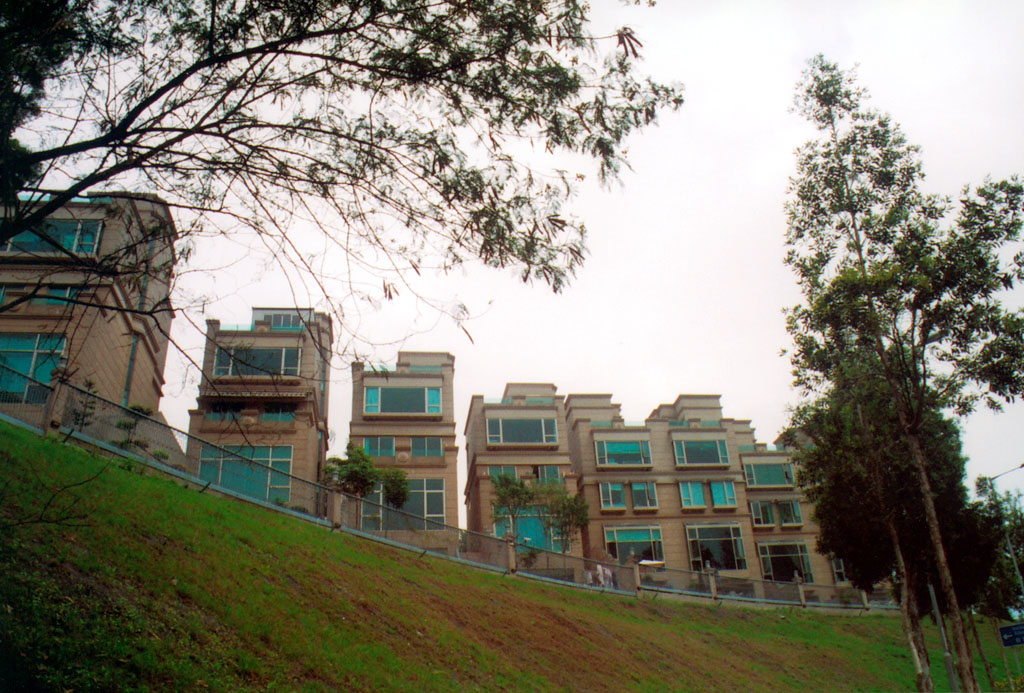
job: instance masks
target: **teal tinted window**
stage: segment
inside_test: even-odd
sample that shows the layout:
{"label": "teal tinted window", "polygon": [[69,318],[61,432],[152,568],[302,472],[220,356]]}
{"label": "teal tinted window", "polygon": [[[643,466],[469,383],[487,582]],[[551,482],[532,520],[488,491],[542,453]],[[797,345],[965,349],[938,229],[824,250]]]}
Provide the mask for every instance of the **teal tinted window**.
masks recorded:
{"label": "teal tinted window", "polygon": [[535,469],[537,480],[540,482],[560,482],[562,481],[558,465],[537,465]]}
{"label": "teal tinted window", "polygon": [[614,557],[624,564],[633,556],[641,560],[664,560],[660,528],[654,525],[653,527],[638,527],[606,528],[605,532],[606,550]]}
{"label": "teal tinted window", "polygon": [[622,483],[605,482],[600,484],[601,507],[604,509],[626,509],[626,504],[624,486]]}
{"label": "teal tinted window", "polygon": [[747,486],[793,486],[792,466],[788,463],[759,463],[744,465]]}
{"label": "teal tinted window", "polygon": [[747,566],[743,548],[741,530],[738,524],[714,525],[686,526],[692,570],[699,571],[709,567],[725,570],[745,570]]}
{"label": "teal tinted window", "polygon": [[362,525],[363,530],[439,530],[445,528],[444,479],[409,479],[409,495],[405,504],[398,510],[383,505],[380,484],[367,496],[363,504]]}
{"label": "teal tinted window", "polygon": [[636,441],[595,441],[597,465],[651,465],[651,459],[648,441],[644,440]]}
{"label": "teal tinted window", "polygon": [[769,501],[754,501],[749,504],[752,517],[753,526],[774,526],[774,521],[773,504]]}
{"label": "teal tinted window", "polygon": [[494,444],[537,443],[557,443],[557,431],[554,419],[526,419],[504,418],[490,418],[488,422],[488,442]]}
{"label": "teal tinted window", "polygon": [[411,453],[412,457],[437,457],[443,455],[442,444],[442,439],[439,437],[413,437],[411,440]]}
{"label": "teal tinted window", "polygon": [[367,387],[365,391],[364,408],[365,413],[396,413],[419,414],[440,413],[440,388],[406,387]]}
{"label": "teal tinted window", "polygon": [[705,503],[703,485],[701,482],[681,482],[679,485],[682,507],[704,507]]}
{"label": "teal tinted window", "polygon": [[632,501],[634,509],[644,509],[657,508],[658,504],[656,489],[656,484],[653,482],[635,482],[631,484],[632,496]]}
{"label": "teal tinted window", "polygon": [[41,290],[41,297],[32,300],[34,303],[38,303],[46,305],[63,305],[68,303],[68,299],[75,299],[82,293],[82,287],[78,286],[60,285],[52,285]]}
{"label": "teal tinted window", "polygon": [[729,463],[729,458],[726,440],[701,441],[682,441],[676,440],[674,444],[677,465],[725,465]]}
{"label": "teal tinted window", "polygon": [[286,422],[295,421],[296,415],[296,405],[283,403],[278,404],[272,403],[268,403],[260,414],[260,420],[270,422]]}
{"label": "teal tinted window", "polygon": [[62,335],[54,335],[23,333],[0,334],[0,364],[12,370],[0,369],[0,401],[40,403],[46,399],[48,390],[22,376],[33,378],[43,385],[49,384],[53,371],[58,365],[64,349],[65,339]]}
{"label": "teal tinted window", "polygon": [[290,474],[292,458],[292,446],[225,446],[221,448],[204,444],[200,456],[200,478],[255,499],[281,504],[287,503],[290,497]]}
{"label": "teal tinted window", "polygon": [[394,437],[388,436],[382,436],[378,437],[364,437],[364,450],[372,457],[395,456],[395,444]]}
{"label": "teal tinted window", "polygon": [[[561,542],[553,537],[547,522],[547,506],[534,506],[526,509],[517,521],[519,551],[535,549],[560,552],[563,548]],[[510,531],[510,522],[507,516],[503,515],[501,509],[497,509],[495,515],[494,532],[496,537],[501,537]]]}
{"label": "teal tinted window", "polygon": [[511,465],[501,466],[493,465],[489,467],[489,472],[492,482],[496,481],[498,477],[503,476],[517,477],[517,468]]}
{"label": "teal tinted window", "polygon": [[78,254],[95,254],[101,221],[95,220],[61,220],[51,219],[44,221],[40,228],[22,232],[0,245],[0,250],[33,253],[61,253],[54,245],[55,244],[67,251]]}
{"label": "teal tinted window", "polygon": [[733,481],[714,481],[710,483],[713,505],[716,507],[736,507],[736,500]]}

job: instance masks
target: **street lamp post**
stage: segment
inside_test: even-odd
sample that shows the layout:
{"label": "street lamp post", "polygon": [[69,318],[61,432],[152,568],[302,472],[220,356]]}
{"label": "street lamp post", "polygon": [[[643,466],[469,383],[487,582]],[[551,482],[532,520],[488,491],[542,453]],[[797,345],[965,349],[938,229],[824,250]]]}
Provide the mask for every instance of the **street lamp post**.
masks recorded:
{"label": "street lamp post", "polygon": [[[1024,595],[1024,578],[1021,573],[1014,549],[1010,539],[1009,531],[1004,531],[1004,535],[1006,542],[1007,549],[1009,552],[1018,579],[1018,583],[1022,591],[1022,595]],[[1018,470],[1024,468],[1024,461],[1020,465],[989,478],[989,481],[992,485],[993,492],[996,492],[994,481],[998,478],[1004,475]]]}

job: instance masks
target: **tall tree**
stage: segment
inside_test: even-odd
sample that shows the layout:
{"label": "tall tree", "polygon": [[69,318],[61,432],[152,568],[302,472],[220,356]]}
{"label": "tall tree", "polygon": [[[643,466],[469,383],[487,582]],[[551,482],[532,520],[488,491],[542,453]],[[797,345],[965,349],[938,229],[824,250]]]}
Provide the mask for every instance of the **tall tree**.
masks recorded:
{"label": "tall tree", "polygon": [[[580,178],[593,165],[601,180],[613,179],[625,163],[626,136],[654,122],[660,110],[682,105],[681,89],[636,75],[639,41],[628,28],[596,36],[588,23],[588,5],[580,0],[445,0],[437,3],[400,0],[132,0],[29,0],[5,4],[0,16],[0,167],[4,172],[0,242],[32,229],[73,197],[98,186],[158,193],[184,213],[186,234],[207,228],[224,234],[249,229],[283,262],[309,273],[316,266],[346,267],[347,292],[392,297],[425,266],[447,269],[469,257],[493,266],[517,268],[523,280],[539,279],[558,291],[584,259],[584,225],[565,208]],[[315,259],[287,232],[297,218],[322,232],[321,252],[335,256]],[[378,277],[376,293],[359,285],[358,269]],[[314,276],[306,285],[330,302],[327,289]]]}
{"label": "tall tree", "polygon": [[519,540],[519,519],[528,508],[537,502],[537,492],[534,486],[523,479],[510,474],[503,474],[496,477],[493,482],[494,497],[492,501],[493,515],[509,517],[510,531],[515,540]]}
{"label": "tall tree", "polygon": [[[871,373],[876,367],[871,351],[859,350],[855,359],[838,363],[832,369],[833,386],[828,393],[795,409],[792,421],[794,442],[798,443],[799,482],[815,506],[815,517],[820,527],[819,550],[842,558],[848,575],[856,586],[865,590],[896,573],[903,623],[915,664],[918,691],[934,690],[919,614],[930,610],[927,587],[935,578],[929,535],[925,522],[920,492],[886,383]],[[957,427],[933,406],[922,421],[921,440],[930,463],[929,476],[937,506],[941,508],[940,523],[952,560],[953,577],[961,603],[972,604],[981,596],[996,556],[1000,527],[978,502],[970,502],[963,482],[965,466]]]}
{"label": "tall tree", "polygon": [[1016,178],[963,190],[957,215],[948,198],[926,194],[920,188],[923,174],[917,148],[907,143],[898,126],[887,116],[864,106],[866,92],[835,64],[820,56],[812,59],[796,94],[796,108],[821,134],[797,150],[797,175],[792,179],[788,213],[787,262],[795,271],[806,302],[789,310],[788,325],[795,342],[792,360],[797,384],[809,392],[826,390],[837,358],[853,347],[870,347],[877,360],[877,376],[886,384],[920,492],[941,590],[948,606],[959,674],[965,690],[977,690],[971,652],[936,511],[921,428],[935,396],[939,404],[967,414],[982,400],[994,407],[1024,391],[1024,314],[1003,308],[999,292],[1017,285],[1024,276],[1021,253],[1010,261],[1003,249],[1019,240],[1024,190]]}

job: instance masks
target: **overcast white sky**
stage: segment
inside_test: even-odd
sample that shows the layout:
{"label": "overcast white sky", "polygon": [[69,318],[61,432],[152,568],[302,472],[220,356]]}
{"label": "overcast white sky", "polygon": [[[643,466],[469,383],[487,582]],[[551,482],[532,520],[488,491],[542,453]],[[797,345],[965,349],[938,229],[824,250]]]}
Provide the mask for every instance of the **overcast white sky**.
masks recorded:
{"label": "overcast white sky", "polygon": [[[781,309],[800,301],[792,275],[782,263],[785,191],[794,167],[793,150],[812,134],[790,108],[794,86],[808,58],[819,52],[847,67],[858,63],[860,83],[871,91],[873,105],[894,115],[911,141],[921,145],[929,191],[955,195],[963,185],[1024,170],[1024,2],[886,1],[882,2],[760,1],[740,2],[662,0],[653,10],[595,1],[595,33],[604,34],[628,23],[643,42],[644,69],[660,80],[684,83],[687,104],[629,142],[633,170],[609,191],[588,182],[573,208],[588,224],[590,256],[578,278],[560,295],[522,284],[509,272],[471,266],[447,276],[425,278],[419,286],[422,295],[465,302],[476,317],[464,324],[473,341],[454,323],[404,292],[396,302],[362,314],[357,328],[379,346],[376,361],[392,364],[398,349],[448,351],[456,355],[456,409],[460,437],[471,395],[500,396],[506,381],[554,382],[561,393],[611,392],[627,420],[642,420],[658,405],[684,393],[720,393],[725,416],[751,419],[760,441],[771,442],[786,422],[787,408],[798,400],[782,350],[789,345]],[[256,265],[182,276],[182,289],[210,292],[219,298],[191,316],[201,325],[208,316],[229,324],[248,322],[251,306],[291,304],[272,266]],[[1024,462],[1024,406],[1017,404],[999,415],[976,413],[964,426],[969,478],[1000,473]],[[187,428],[187,409],[194,407],[197,378],[178,361],[171,366],[162,410],[172,423]],[[333,453],[342,451],[347,439],[351,400],[349,364],[336,360],[330,407]],[[203,337],[182,318],[174,324],[176,338],[199,354]],[[215,251],[199,242],[192,266],[211,267]],[[1024,470],[1000,479],[1000,488],[1024,487]],[[467,460],[460,449],[461,474]]]}

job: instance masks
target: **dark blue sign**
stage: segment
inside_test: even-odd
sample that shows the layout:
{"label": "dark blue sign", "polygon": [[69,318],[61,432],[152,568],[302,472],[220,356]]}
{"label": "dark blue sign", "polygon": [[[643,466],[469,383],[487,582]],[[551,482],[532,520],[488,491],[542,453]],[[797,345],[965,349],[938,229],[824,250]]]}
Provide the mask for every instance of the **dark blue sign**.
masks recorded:
{"label": "dark blue sign", "polygon": [[1001,636],[1003,647],[1009,647],[1024,644],[1024,623],[1019,623],[1008,626],[1000,627],[999,630]]}

